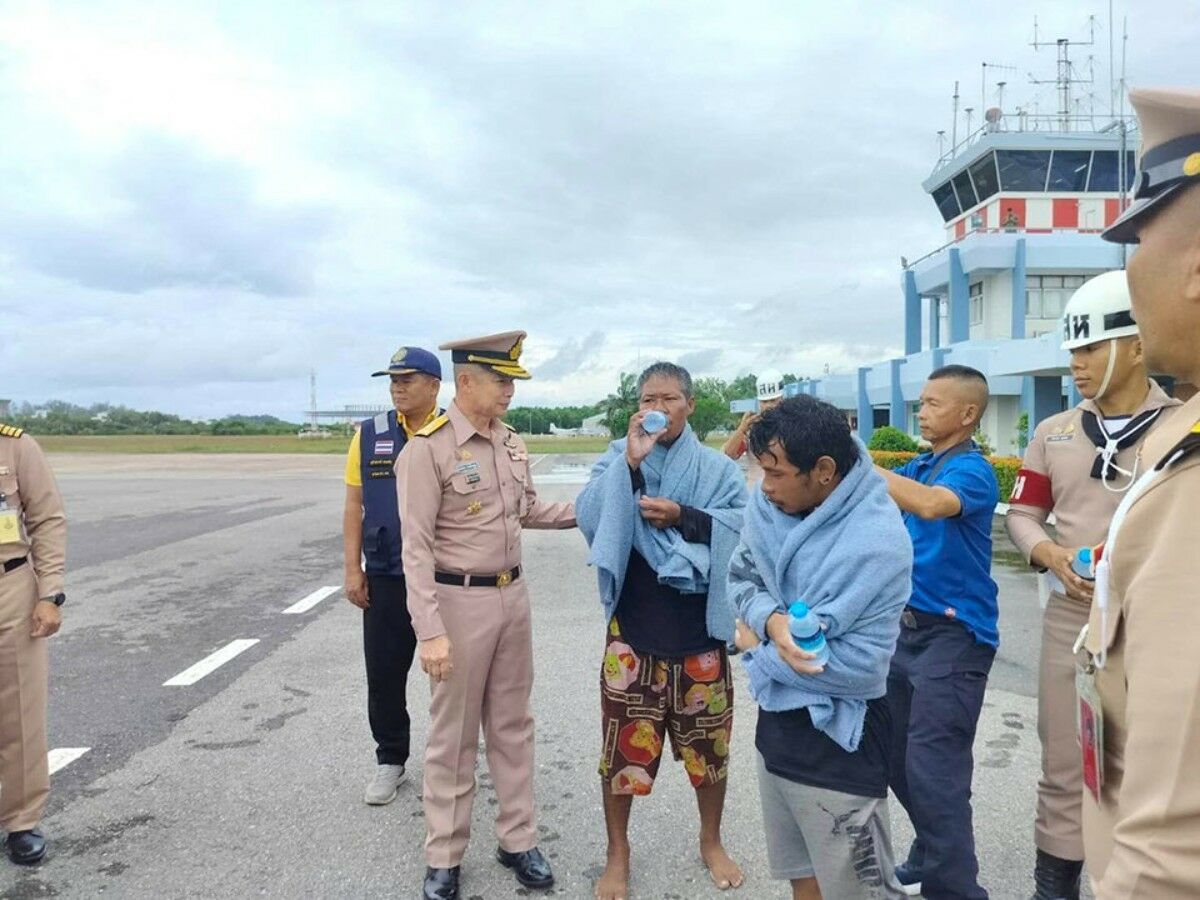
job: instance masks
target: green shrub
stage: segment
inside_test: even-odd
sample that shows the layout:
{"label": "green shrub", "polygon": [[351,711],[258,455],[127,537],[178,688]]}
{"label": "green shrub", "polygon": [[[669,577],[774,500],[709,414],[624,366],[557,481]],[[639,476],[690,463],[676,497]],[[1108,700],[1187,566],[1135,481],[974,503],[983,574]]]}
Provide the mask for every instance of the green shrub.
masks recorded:
{"label": "green shrub", "polygon": [[871,450],[899,452],[915,452],[918,446],[916,441],[898,428],[891,426],[884,426],[874,430],[867,448]]}
{"label": "green shrub", "polygon": [[979,446],[981,451],[985,456],[992,457],[995,452],[994,448],[988,437],[981,429],[977,429],[972,437]]}
{"label": "green shrub", "polygon": [[877,450],[871,450],[871,455],[875,463],[881,467],[893,471],[900,468],[918,455],[914,452]]}
{"label": "green shrub", "polygon": [[1001,502],[1007,503],[1012,493],[1016,477],[1021,465],[1021,460],[1016,457],[989,457],[995,471],[999,485],[999,494]]}

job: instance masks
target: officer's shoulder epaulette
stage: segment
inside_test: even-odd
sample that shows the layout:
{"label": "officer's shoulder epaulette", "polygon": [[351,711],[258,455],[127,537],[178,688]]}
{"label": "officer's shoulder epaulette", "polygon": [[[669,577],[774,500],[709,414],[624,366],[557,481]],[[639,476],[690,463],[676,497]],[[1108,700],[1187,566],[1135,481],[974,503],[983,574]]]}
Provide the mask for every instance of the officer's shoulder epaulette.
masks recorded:
{"label": "officer's shoulder epaulette", "polygon": [[449,422],[448,416],[444,414],[434,419],[415,432],[415,436],[427,437],[433,434]]}
{"label": "officer's shoulder epaulette", "polygon": [[518,429],[511,425],[506,422],[500,422],[508,431],[516,433]]}
{"label": "officer's shoulder epaulette", "polygon": [[11,438],[19,438],[24,434],[24,430],[22,428],[1,423],[0,424],[0,436]]}
{"label": "officer's shoulder epaulette", "polygon": [[1166,454],[1156,467],[1157,469],[1168,468],[1174,466],[1186,458],[1200,451],[1200,420],[1193,425],[1190,432]]}

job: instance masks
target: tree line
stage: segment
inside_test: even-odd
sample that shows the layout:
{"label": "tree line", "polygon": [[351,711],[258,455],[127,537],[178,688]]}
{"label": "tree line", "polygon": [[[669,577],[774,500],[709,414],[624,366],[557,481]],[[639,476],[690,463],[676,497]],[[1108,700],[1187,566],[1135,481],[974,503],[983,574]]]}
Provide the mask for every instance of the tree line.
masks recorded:
{"label": "tree line", "polygon": [[[80,406],[61,401],[51,401],[41,404],[14,404],[6,423],[24,428],[36,435],[203,435],[294,435],[302,425],[267,415],[233,415],[210,421],[192,420],[168,413],[136,410],[121,405],[99,404]],[[629,419],[638,408],[637,373],[621,373],[615,391],[597,404],[574,406],[522,406],[510,408],[505,420],[524,434],[549,435],[551,425],[566,429],[581,427],[584,419],[603,413],[603,423],[615,439],[627,433]],[[730,401],[756,397],[756,375],[748,374],[731,381],[715,378],[697,378],[692,384],[697,407],[689,422],[702,441],[715,431],[735,427],[740,416],[729,412]],[[800,380],[795,375],[786,374],[783,383]]]}
{"label": "tree line", "polygon": [[109,404],[79,406],[61,401],[52,401],[42,404],[15,404],[6,421],[37,435],[118,435],[125,434],[148,435],[274,435],[295,434],[301,426],[269,415],[233,415],[210,421],[194,421],[172,414],[153,411],[141,411]]}

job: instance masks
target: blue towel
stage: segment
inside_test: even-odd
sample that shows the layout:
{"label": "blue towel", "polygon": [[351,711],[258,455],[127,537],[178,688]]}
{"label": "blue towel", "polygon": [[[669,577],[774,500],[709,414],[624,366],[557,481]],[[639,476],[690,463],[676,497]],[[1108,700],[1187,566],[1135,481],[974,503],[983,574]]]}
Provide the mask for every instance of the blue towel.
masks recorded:
{"label": "blue towel", "polygon": [[738,541],[747,494],[744,474],[732,460],[700,443],[689,425],[669,448],[658,443],[641,465],[646,496],[667,498],[707,513],[713,521],[710,545],[685,542],[677,529],[658,529],[642,519],[633,490],[630,470],[625,461],[626,439],[615,440],[593,467],[589,481],[575,501],[576,520],[591,548],[588,563],[597,567],[600,596],[607,620],[614,615],[622,588],[631,551],[634,547],[657,573],[659,582],[684,593],[707,594],[706,623],[710,637],[727,642],[733,639],[734,613],[726,597],[728,561]]}
{"label": "blue towel", "polygon": [[885,696],[888,671],[899,631],[899,619],[911,592],[912,546],[898,509],[889,497],[885,481],[875,470],[866,448],[858,441],[859,460],[824,502],[803,518],[782,512],[757,488],[747,509],[742,538],[730,568],[731,596],[743,621],[762,638],[769,615],[785,611],[792,601],[804,600],[827,627],[829,661],[820,675],[801,675],[792,670],[769,641],[743,655],[753,697],[765,711],[782,711],[808,707],[813,724],[851,753],[861,740],[867,700]]}

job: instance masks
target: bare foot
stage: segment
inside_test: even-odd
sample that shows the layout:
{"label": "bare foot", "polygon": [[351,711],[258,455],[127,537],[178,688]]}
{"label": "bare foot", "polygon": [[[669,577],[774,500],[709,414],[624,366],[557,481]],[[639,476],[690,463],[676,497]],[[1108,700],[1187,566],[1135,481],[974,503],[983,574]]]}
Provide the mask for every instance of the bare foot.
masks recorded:
{"label": "bare foot", "polygon": [[701,854],[702,860],[707,868],[714,883],[719,889],[739,888],[743,884],[744,876],[741,869],[729,856],[720,842],[709,844],[701,844]]}
{"label": "bare foot", "polygon": [[607,859],[606,868],[596,883],[595,890],[596,900],[627,900],[630,864],[629,863],[629,851],[614,851],[610,850]]}

